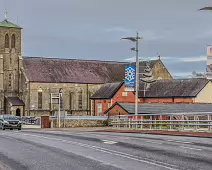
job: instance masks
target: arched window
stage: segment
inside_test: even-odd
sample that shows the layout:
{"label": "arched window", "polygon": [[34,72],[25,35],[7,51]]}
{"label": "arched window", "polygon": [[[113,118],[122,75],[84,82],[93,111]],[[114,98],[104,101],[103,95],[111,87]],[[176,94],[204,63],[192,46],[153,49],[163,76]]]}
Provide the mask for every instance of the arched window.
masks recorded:
{"label": "arched window", "polygon": [[5,36],[5,48],[9,48],[9,35],[7,33]]}
{"label": "arched window", "polygon": [[42,109],[42,88],[40,87],[38,91],[38,109]]}
{"label": "arched window", "polygon": [[11,48],[15,48],[16,39],[15,34],[13,34],[11,40]]}
{"label": "arched window", "polygon": [[8,86],[11,87],[12,85],[12,74],[9,74]]}

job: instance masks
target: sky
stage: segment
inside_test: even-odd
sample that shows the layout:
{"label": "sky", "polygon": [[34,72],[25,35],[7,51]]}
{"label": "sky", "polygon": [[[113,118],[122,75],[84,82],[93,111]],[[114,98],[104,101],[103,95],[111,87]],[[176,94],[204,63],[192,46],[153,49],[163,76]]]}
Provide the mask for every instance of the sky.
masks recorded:
{"label": "sky", "polygon": [[120,40],[122,37],[135,36],[137,30],[144,39],[139,42],[139,59],[144,60],[155,59],[159,55],[166,66],[173,76],[186,76],[191,75],[192,71],[201,72],[205,72],[206,66],[206,46],[212,43],[212,11],[198,11],[198,9],[207,6],[212,6],[212,0],[0,0],[0,10],[1,12],[0,19],[4,20],[4,9],[7,8],[8,12],[8,20],[23,27],[23,56],[86,59],[98,60],[133,61],[135,58],[135,53],[129,49],[135,46],[133,42]]}

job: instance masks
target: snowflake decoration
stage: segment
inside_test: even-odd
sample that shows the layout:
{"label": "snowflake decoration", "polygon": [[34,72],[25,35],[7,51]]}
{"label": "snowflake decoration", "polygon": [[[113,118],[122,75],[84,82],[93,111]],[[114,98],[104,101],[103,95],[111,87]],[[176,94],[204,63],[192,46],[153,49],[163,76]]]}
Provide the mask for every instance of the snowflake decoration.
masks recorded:
{"label": "snowflake decoration", "polygon": [[129,67],[126,69],[126,73],[125,78],[129,81],[131,81],[135,79],[135,69],[131,68],[133,67]]}

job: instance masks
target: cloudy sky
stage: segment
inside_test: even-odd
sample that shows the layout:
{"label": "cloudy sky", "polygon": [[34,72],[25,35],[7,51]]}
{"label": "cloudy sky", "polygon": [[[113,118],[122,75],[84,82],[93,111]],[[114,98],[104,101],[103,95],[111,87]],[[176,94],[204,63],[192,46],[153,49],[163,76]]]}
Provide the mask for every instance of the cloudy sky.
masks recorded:
{"label": "cloudy sky", "polygon": [[127,41],[120,41],[120,37],[130,36],[134,36],[138,30],[140,35],[144,38],[139,45],[139,57],[145,60],[155,58],[159,55],[172,74],[176,76],[182,76],[189,75],[194,70],[198,72],[204,72],[206,65],[206,44],[212,44],[212,11],[197,11],[200,7],[212,6],[212,0],[0,0],[0,10],[2,13],[1,21],[4,19],[4,8],[8,8],[8,19],[16,24],[18,16],[18,24],[24,28],[23,33],[23,56],[30,56],[87,59],[126,61],[133,60],[135,54],[129,49],[135,45]]}

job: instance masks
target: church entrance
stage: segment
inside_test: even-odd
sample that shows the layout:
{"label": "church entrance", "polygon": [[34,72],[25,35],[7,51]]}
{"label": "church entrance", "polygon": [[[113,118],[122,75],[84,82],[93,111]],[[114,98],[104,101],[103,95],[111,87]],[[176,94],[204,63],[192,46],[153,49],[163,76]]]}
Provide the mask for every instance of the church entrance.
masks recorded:
{"label": "church entrance", "polygon": [[17,108],[16,111],[16,116],[21,116],[21,112],[19,108]]}

